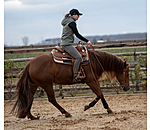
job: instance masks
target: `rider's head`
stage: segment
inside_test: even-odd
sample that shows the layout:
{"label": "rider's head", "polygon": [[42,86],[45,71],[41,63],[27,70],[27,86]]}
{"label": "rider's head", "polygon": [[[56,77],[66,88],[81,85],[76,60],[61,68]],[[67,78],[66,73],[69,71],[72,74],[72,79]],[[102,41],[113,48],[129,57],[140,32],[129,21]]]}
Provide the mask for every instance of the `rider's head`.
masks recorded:
{"label": "rider's head", "polygon": [[79,16],[84,14],[80,13],[79,12],[77,9],[71,9],[69,13],[71,16],[75,15],[79,15]]}
{"label": "rider's head", "polygon": [[70,10],[69,14],[77,20],[78,20],[79,16],[84,14],[80,13],[77,9],[73,9],[71,10]]}

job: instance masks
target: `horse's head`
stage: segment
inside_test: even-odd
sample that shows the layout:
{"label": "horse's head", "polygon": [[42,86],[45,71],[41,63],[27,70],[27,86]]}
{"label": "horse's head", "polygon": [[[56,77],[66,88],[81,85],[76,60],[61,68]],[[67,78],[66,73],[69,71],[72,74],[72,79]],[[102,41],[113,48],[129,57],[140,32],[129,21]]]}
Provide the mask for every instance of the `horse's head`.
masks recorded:
{"label": "horse's head", "polygon": [[126,63],[126,61],[124,61],[124,66],[123,73],[119,73],[117,76],[117,78],[119,82],[122,87],[122,88],[124,91],[128,91],[130,89],[129,80],[129,65],[130,64]]}

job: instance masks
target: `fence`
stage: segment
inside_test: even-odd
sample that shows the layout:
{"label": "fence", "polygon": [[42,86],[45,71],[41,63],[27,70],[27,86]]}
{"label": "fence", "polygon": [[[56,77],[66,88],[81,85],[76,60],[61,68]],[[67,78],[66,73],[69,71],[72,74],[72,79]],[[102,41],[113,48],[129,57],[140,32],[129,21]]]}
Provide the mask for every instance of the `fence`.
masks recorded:
{"label": "fence", "polygon": [[[147,39],[145,40],[135,40],[123,41],[119,41],[103,42],[98,42],[92,43],[92,44],[95,49],[106,48],[122,47],[126,47],[141,46],[147,46]],[[11,54],[24,53],[39,52],[49,52],[53,49],[54,49],[56,45],[45,45],[43,46],[29,46],[13,47],[5,47],[4,50],[4,54]],[[75,47],[78,44],[74,44]],[[86,43],[82,44],[85,45],[85,44]]]}
{"label": "fence", "polygon": [[[120,53],[114,54],[121,57],[126,56],[130,57],[132,56],[134,60],[132,61],[127,61],[131,64],[130,67],[130,75],[131,79],[130,80],[132,91],[139,91],[141,86],[143,90],[143,84],[146,90],[147,72],[147,66],[145,62],[143,63],[140,62],[140,60],[137,60],[139,56],[144,56],[145,59],[147,55],[147,52],[136,52],[136,50],[132,51],[134,52],[128,53]],[[20,59],[3,60],[5,64],[9,64],[6,70],[5,71],[4,79],[5,79],[4,93],[10,97],[15,91],[14,89],[16,85],[16,82],[14,85],[13,81],[16,80],[17,73],[18,73],[24,68],[17,68],[19,67],[14,68],[14,64],[20,62],[18,63],[23,62],[31,60],[33,58],[22,58]],[[93,45],[95,49],[111,47],[123,47],[142,46],[146,46],[147,44],[147,40],[134,40],[132,41],[123,41],[111,42],[97,43],[93,43]],[[43,46],[33,46],[13,47],[6,47],[4,53],[7,54],[25,53],[36,52],[49,51],[53,49],[54,47],[54,45],[47,45]],[[56,92],[58,96],[63,96],[67,92],[70,96],[74,96],[78,94],[77,90],[78,91],[80,91],[82,90],[81,95],[84,95],[82,94],[84,90],[86,94],[88,91],[89,93],[89,87],[84,85],[79,84],[79,85],[68,86],[54,85],[54,89]],[[112,87],[107,87],[111,85],[107,81],[100,81],[101,85],[101,89],[103,89],[103,91],[114,91],[119,94],[118,90],[113,89]],[[43,95],[44,91],[43,90],[39,88],[37,91],[37,95],[39,96]],[[143,76],[141,77],[140,77],[140,81],[138,76]]]}

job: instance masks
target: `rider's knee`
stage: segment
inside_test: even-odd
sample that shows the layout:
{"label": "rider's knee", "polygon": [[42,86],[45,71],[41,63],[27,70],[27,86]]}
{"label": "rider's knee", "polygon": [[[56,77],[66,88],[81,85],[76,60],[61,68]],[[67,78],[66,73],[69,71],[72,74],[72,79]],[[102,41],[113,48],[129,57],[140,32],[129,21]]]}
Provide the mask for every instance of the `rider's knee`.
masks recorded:
{"label": "rider's knee", "polygon": [[76,59],[80,61],[82,60],[82,56],[80,54]]}

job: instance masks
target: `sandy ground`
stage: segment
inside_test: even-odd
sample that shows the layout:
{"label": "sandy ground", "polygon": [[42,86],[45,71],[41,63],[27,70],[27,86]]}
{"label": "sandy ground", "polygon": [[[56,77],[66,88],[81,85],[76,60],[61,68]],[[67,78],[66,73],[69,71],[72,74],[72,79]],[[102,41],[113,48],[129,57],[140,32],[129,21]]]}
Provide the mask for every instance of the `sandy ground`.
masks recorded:
{"label": "sandy ground", "polygon": [[60,113],[53,105],[49,103],[47,99],[38,100],[34,100],[33,105],[31,110],[34,116],[35,115],[39,114],[41,119],[37,120],[21,119],[17,118],[9,113],[13,106],[14,102],[10,103],[7,107],[3,108],[5,109],[4,114],[4,129],[7,130],[146,130],[147,128],[147,94],[136,94],[134,95],[115,95],[105,96],[105,98],[109,105],[112,110],[113,110],[114,114],[107,114],[106,110],[103,107],[101,101],[100,101],[92,108],[86,111],[84,111],[84,106],[89,104],[94,98],[94,97],[71,98],[57,99],[58,103],[69,112],[72,114],[72,118],[65,118],[65,116]]}

